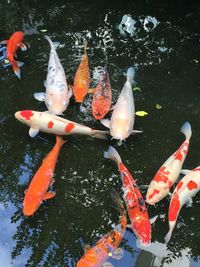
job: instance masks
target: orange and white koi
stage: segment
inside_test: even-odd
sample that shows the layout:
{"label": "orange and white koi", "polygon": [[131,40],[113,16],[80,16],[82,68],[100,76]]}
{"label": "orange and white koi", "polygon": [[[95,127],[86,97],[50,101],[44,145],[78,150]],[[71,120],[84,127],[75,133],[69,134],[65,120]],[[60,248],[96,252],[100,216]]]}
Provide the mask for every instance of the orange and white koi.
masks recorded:
{"label": "orange and white koi", "polygon": [[15,118],[21,122],[29,126],[30,127],[29,134],[31,137],[35,137],[37,135],[39,131],[52,134],[59,135],[68,135],[77,134],[88,135],[95,138],[103,139],[107,139],[106,135],[110,133],[107,131],[96,130],[91,128],[69,120],[60,117],[49,113],[47,112],[41,112],[30,110],[22,110],[24,111],[19,111],[15,113]]}
{"label": "orange and white koi", "polygon": [[109,151],[104,152],[104,157],[107,158],[114,160],[117,163],[119,171],[121,175],[122,185],[123,183],[124,198],[126,205],[130,221],[131,221],[131,227],[136,236],[139,240],[139,243],[145,246],[150,244],[151,242],[151,222],[150,222],[145,202],[134,179],[128,170],[124,165],[122,162],[121,158],[118,153],[114,148],[110,146],[108,150]]}
{"label": "orange and white koi", "polygon": [[76,102],[81,103],[82,103],[86,95],[87,95],[90,83],[89,63],[88,57],[86,49],[87,49],[87,42],[86,40],[84,47],[84,54],[82,57],[81,61],[75,74],[74,80],[73,91],[73,92]]}
{"label": "orange and white koi", "polygon": [[121,214],[120,219],[118,224],[115,228],[100,239],[95,246],[89,248],[78,262],[76,266],[79,267],[93,267],[114,266],[110,263],[106,262],[108,258],[112,256],[119,246],[120,242],[121,242],[125,232],[127,223],[126,211],[119,197],[118,196],[116,200],[118,203],[118,205],[121,211]]}
{"label": "orange and white koi", "polygon": [[13,33],[9,39],[10,40],[5,40],[0,43],[2,44],[6,44],[7,46],[6,50],[7,52],[7,58],[12,66],[14,72],[19,79],[21,78],[21,74],[20,69],[19,67],[23,65],[23,63],[15,60],[14,58],[18,49],[20,48],[23,52],[24,51],[27,49],[25,44],[23,42],[24,38],[24,34],[22,31],[18,31],[14,33]]}
{"label": "orange and white koi", "polygon": [[28,188],[25,193],[25,196],[23,202],[23,212],[25,216],[28,216],[33,215],[34,212],[39,208],[43,201],[54,197],[56,193],[52,191],[48,191],[49,187],[54,183],[54,179],[53,178],[55,167],[60,149],[65,142],[62,137],[58,136],[56,136],[56,143],[52,150],[50,151],[44,159],[41,166],[39,168],[32,179],[30,184]]}
{"label": "orange and white koi", "polygon": [[66,79],[65,72],[57,54],[56,49],[54,44],[48,36],[44,36],[49,43],[51,48],[48,65],[48,72],[47,77],[45,82],[46,92],[36,93],[34,95],[35,98],[40,101],[45,101],[45,103],[48,109],[52,114],[61,115],[67,108],[72,92],[70,88],[69,89],[67,83]]}
{"label": "orange and white koi", "polygon": [[192,133],[191,126],[189,122],[187,122],[183,124],[181,128],[181,132],[185,135],[185,140],[175,153],[172,154],[164,163],[157,172],[151,182],[147,191],[146,198],[146,202],[151,205],[153,205],[163,199],[166,195],[170,193],[169,191],[170,189],[177,179],[179,175],[184,162],[188,152],[189,144]]}
{"label": "orange and white koi", "polygon": [[192,197],[193,197],[197,194],[200,189],[200,166],[199,166],[192,170],[193,171],[185,170],[181,171],[181,172],[186,174],[180,181],[177,185],[173,193],[170,203],[168,215],[169,231],[165,237],[165,243],[168,243],[171,237],[174,228],[176,224],[177,219],[181,209],[186,203],[192,204]]}
{"label": "orange and white koi", "polygon": [[93,116],[96,120],[100,120],[104,118],[105,115],[109,112],[112,100],[112,90],[108,73],[106,70],[104,70],[101,78],[94,92],[92,103],[92,112]]}

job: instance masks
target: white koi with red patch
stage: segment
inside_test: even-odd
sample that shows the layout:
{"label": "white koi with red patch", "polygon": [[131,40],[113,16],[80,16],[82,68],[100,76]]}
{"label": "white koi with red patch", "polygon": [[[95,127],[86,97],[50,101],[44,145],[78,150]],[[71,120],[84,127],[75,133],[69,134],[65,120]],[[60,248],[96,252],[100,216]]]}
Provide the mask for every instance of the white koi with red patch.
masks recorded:
{"label": "white koi with red patch", "polygon": [[177,179],[179,175],[184,162],[188,152],[189,144],[192,133],[191,126],[189,122],[187,122],[183,124],[181,128],[181,132],[185,135],[185,140],[175,153],[172,154],[164,163],[157,172],[150,184],[146,195],[146,202],[151,205],[153,205],[161,200],[168,194],[170,189]]}
{"label": "white koi with red patch", "polygon": [[24,111],[19,111],[15,113],[15,118],[21,122],[29,126],[30,127],[29,134],[32,137],[36,136],[39,131],[52,134],[59,135],[67,135],[76,134],[89,135],[89,136],[101,139],[107,139],[106,133],[107,135],[110,132],[106,131],[96,130],[91,128],[69,120],[61,118],[58,116],[51,114],[47,112],[41,112],[30,110],[22,110]]}
{"label": "white koi with red patch", "polygon": [[66,79],[65,72],[59,59],[55,48],[54,44],[48,36],[44,36],[49,43],[51,48],[49,60],[48,65],[48,70],[47,77],[45,85],[46,89],[46,93],[35,93],[34,96],[37,100],[41,101],[45,101],[45,103],[49,111],[53,114],[61,115],[67,108],[72,92],[70,88],[69,89],[67,83]]}
{"label": "white koi with red patch", "polygon": [[169,231],[165,237],[165,242],[168,243],[171,237],[173,229],[174,229],[179,213],[181,209],[187,202],[191,203],[192,201],[192,197],[193,197],[197,194],[200,189],[200,166],[199,166],[191,171],[188,171],[188,174],[185,175],[177,185],[173,193],[170,203],[168,215]]}

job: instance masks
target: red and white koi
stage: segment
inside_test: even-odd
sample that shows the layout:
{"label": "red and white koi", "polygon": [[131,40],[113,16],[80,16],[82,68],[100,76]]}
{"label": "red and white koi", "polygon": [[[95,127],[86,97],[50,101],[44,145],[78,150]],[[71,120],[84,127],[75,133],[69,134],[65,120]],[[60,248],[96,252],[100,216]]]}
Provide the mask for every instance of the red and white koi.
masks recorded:
{"label": "red and white koi", "polygon": [[184,162],[188,152],[189,144],[192,133],[191,126],[189,122],[187,122],[183,124],[181,128],[181,132],[185,135],[185,140],[177,150],[177,151],[170,156],[164,163],[160,168],[155,175],[153,179],[150,183],[146,196],[146,202],[151,205],[153,205],[161,200],[169,194],[170,189],[177,179],[179,175]]}
{"label": "red and white koi", "polygon": [[22,31],[18,31],[14,33],[13,33],[9,39],[10,40],[5,40],[0,43],[1,44],[6,44],[7,46],[6,48],[7,58],[9,62],[12,66],[14,72],[19,79],[21,78],[21,73],[20,68],[23,64],[24,63],[15,60],[16,53],[19,48],[23,51],[24,51],[27,49],[25,44],[23,43],[24,39],[24,34]]}
{"label": "red and white koi", "polygon": [[[95,246],[89,248],[78,262],[76,266],[79,267],[108,267],[113,267],[112,263],[106,262],[108,258],[112,256],[116,251],[117,250],[126,230],[127,221],[126,212],[122,202],[118,196],[115,201],[119,207],[121,212],[121,214],[120,219],[118,224],[115,228],[100,239]],[[123,256],[123,254],[120,255]]]}
{"label": "red and white koi", "polygon": [[54,43],[51,40],[48,36],[44,36],[49,43],[51,48],[49,60],[48,65],[48,69],[47,78],[45,82],[46,92],[46,93],[40,92],[42,93],[35,93],[34,96],[37,100],[41,101],[45,101],[45,103],[49,111],[53,114],[60,115],[66,110],[69,103],[70,98],[72,95],[72,90],[68,87],[64,70],[57,54]]}
{"label": "red and white koi", "polygon": [[174,191],[170,202],[168,216],[169,231],[165,237],[165,242],[168,243],[171,237],[173,230],[175,227],[177,219],[181,209],[187,202],[190,204],[192,203],[192,197],[193,197],[197,194],[200,189],[200,166],[197,167],[191,171],[187,170],[183,170],[183,173],[187,174],[180,180],[180,181],[177,185]]}
{"label": "red and white koi", "polygon": [[124,199],[126,203],[128,213],[130,221],[131,221],[131,227],[136,236],[139,240],[139,244],[140,243],[145,246],[150,244],[151,242],[151,224],[146,207],[145,202],[134,179],[128,170],[124,165],[122,162],[121,158],[118,153],[114,148],[110,146],[107,152],[104,152],[104,157],[107,158],[114,160],[117,163],[119,171],[121,175],[122,184],[123,184],[124,195]]}
{"label": "red and white koi", "polygon": [[135,71],[134,67],[130,67],[127,71],[127,80],[122,90],[114,107],[112,115],[110,121],[109,119],[105,119],[101,120],[101,123],[106,127],[110,129],[110,133],[113,138],[116,139],[123,140],[129,137],[129,135],[135,132],[140,132],[142,131],[133,130],[134,123],[135,119],[135,108],[133,94],[132,89],[132,85],[134,82]]}
{"label": "red and white koi", "polygon": [[24,111],[19,111],[15,113],[15,118],[21,122],[29,126],[30,127],[29,134],[31,137],[35,137],[37,135],[39,131],[52,134],[59,135],[68,135],[77,134],[88,135],[95,138],[106,139],[107,139],[107,136],[105,135],[110,133],[107,131],[96,130],[91,128],[72,121],[67,120],[55,115],[51,114],[47,112],[41,112],[30,110],[22,110]]}

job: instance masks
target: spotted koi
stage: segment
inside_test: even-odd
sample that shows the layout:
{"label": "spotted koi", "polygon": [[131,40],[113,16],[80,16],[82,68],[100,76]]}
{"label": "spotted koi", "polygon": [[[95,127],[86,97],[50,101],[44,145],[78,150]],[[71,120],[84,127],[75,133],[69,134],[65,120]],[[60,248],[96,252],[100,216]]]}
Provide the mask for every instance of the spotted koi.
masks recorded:
{"label": "spotted koi", "polygon": [[197,167],[191,171],[187,171],[187,173],[180,181],[177,185],[174,191],[170,202],[168,216],[169,231],[165,237],[165,242],[168,243],[171,238],[172,233],[175,227],[177,219],[181,209],[187,202],[192,203],[192,197],[193,197],[197,194],[200,189],[200,167]]}
{"label": "spotted koi", "polygon": [[146,202],[151,205],[153,205],[161,200],[168,194],[170,189],[177,179],[179,175],[184,162],[188,152],[189,144],[192,133],[191,126],[189,122],[187,122],[183,124],[181,128],[181,132],[185,135],[185,140],[181,145],[164,163],[157,172],[151,182],[147,191],[146,198]]}

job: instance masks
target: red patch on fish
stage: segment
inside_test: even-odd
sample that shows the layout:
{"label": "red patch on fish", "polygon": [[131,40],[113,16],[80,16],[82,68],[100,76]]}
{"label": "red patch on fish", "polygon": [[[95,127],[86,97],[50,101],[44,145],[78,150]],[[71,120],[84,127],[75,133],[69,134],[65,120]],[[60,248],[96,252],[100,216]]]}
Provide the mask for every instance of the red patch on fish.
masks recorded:
{"label": "red patch on fish", "polygon": [[193,171],[192,169],[193,172],[198,171],[200,171],[200,167],[195,168]]}
{"label": "red patch on fish", "polygon": [[48,128],[53,128],[54,124],[52,121],[49,121],[47,125]]}
{"label": "red patch on fish", "polygon": [[68,123],[66,127],[65,128],[65,132],[69,133],[74,127],[75,127],[73,123]]}
{"label": "red patch on fish", "polygon": [[178,160],[182,161],[183,159],[183,154],[182,154],[183,152],[186,156],[187,155],[189,143],[185,141],[180,147],[174,154],[175,159]]}
{"label": "red patch on fish", "polygon": [[180,190],[181,186],[182,188],[183,183],[184,182],[180,181],[177,186],[177,190]]}
{"label": "red patch on fish", "polygon": [[191,190],[196,189],[198,187],[197,183],[192,180],[188,182],[190,183],[187,184],[188,189]]}
{"label": "red patch on fish", "polygon": [[171,203],[170,202],[169,212],[169,216],[168,214],[169,221],[175,221],[178,215],[180,208],[180,202],[178,193],[175,193],[174,198],[173,196]]}
{"label": "red patch on fish", "polygon": [[162,182],[166,183],[170,181],[168,181],[168,176],[170,173],[171,172],[164,170],[167,168],[164,166],[162,167],[161,167],[157,173],[154,178],[154,181],[158,182]]}
{"label": "red patch on fish", "polygon": [[35,115],[34,114],[31,110],[24,110],[20,112],[21,116],[25,118],[26,120],[30,120],[31,116]]}
{"label": "red patch on fish", "polygon": [[153,193],[149,195],[149,199],[153,198],[155,194],[161,193],[160,192],[160,190],[154,189]]}

